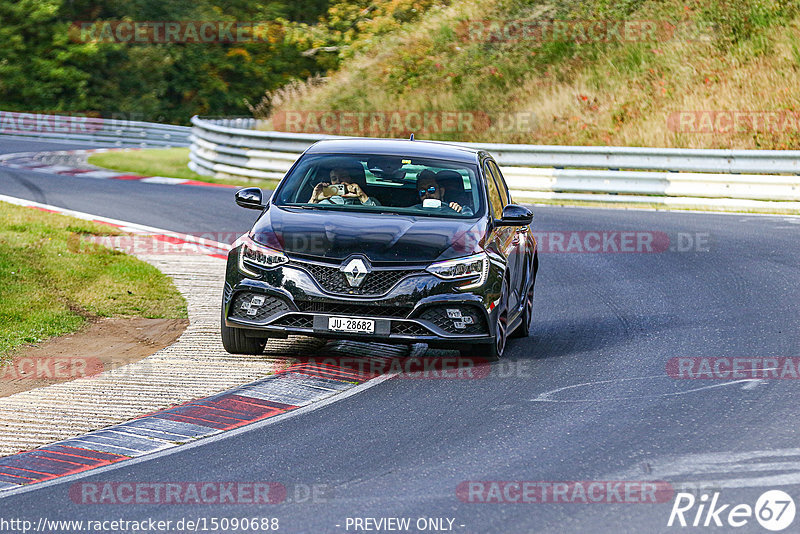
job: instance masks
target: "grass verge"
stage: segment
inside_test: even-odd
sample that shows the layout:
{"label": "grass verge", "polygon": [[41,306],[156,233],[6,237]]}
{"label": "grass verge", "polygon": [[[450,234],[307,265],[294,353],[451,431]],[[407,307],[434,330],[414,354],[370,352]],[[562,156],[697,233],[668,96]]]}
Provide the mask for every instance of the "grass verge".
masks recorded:
{"label": "grass verge", "polygon": [[105,168],[122,172],[129,172],[149,176],[159,176],[186,179],[212,183],[226,184],[244,187],[260,187],[273,190],[278,180],[242,179],[222,179],[197,174],[188,168],[189,148],[173,148],[159,149],[129,150],[117,150],[93,154],[87,159],[90,164]]}
{"label": "grass verge", "polygon": [[78,330],[91,318],[102,317],[187,318],[186,303],[169,278],[154,267],[134,257],[103,247],[79,242],[81,236],[121,234],[116,229],[90,222],[0,202],[0,362],[9,357],[11,351],[24,343],[36,343],[49,338]]}

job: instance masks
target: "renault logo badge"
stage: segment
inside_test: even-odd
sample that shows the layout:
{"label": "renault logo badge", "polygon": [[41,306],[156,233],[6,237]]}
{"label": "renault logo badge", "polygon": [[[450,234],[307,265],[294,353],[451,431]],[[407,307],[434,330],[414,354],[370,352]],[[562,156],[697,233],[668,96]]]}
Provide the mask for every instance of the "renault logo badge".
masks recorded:
{"label": "renault logo badge", "polygon": [[353,258],[341,269],[351,287],[359,287],[362,283],[370,270],[363,260],[360,258]]}

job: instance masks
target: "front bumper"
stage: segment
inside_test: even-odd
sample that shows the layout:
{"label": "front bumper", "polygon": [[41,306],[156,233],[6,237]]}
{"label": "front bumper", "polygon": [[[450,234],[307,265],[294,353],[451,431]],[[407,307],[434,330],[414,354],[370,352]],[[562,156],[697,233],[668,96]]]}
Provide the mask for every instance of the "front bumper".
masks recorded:
{"label": "front bumper", "polygon": [[[441,279],[420,269],[401,278],[380,296],[338,295],[326,290],[300,261],[263,271],[256,279],[244,274],[238,269],[238,250],[232,250],[229,257],[223,303],[226,326],[244,329],[247,336],[284,337],[291,334],[328,338],[397,343],[426,343],[430,346],[456,348],[461,345],[491,342],[494,336],[492,311],[499,297],[500,285],[493,266],[484,285],[467,291],[460,290],[454,282]],[[371,319],[375,321],[375,332],[371,334],[334,332],[327,329],[327,320],[330,316]]]}

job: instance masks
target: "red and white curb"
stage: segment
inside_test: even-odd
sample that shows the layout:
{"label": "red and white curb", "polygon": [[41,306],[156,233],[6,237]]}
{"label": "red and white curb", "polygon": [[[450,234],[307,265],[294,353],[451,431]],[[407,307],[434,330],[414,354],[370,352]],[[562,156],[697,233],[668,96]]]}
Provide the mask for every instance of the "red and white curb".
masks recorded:
{"label": "red and white curb", "polygon": [[[30,171],[45,174],[69,176],[96,179],[105,179],[133,181],[166,185],[180,185],[231,188],[239,188],[235,185],[210,183],[195,180],[158,176],[147,176],[134,173],[126,173],[105,169],[86,163],[86,158],[91,154],[111,151],[128,150],[139,150],[137,149],[109,149],[102,148],[78,150],[42,152],[28,152],[0,155],[0,165],[5,167]],[[55,159],[56,163],[46,161]]]}
{"label": "red and white curb", "polygon": [[[222,365],[242,368],[244,373],[233,375],[230,379],[260,372],[250,367],[264,364],[267,358],[273,374],[217,393],[170,405],[142,416],[148,410],[127,406],[141,400],[130,397],[122,387],[112,399],[96,394],[95,389],[110,387],[101,381],[115,379],[115,374],[138,364],[131,364],[90,379],[82,379],[0,399],[0,410],[11,417],[24,404],[31,419],[19,422],[20,429],[31,428],[43,445],[0,458],[0,496],[15,494],[34,484],[45,483],[99,469],[110,469],[119,462],[134,461],[168,453],[179,446],[191,446],[201,439],[221,439],[224,433],[235,433],[325,405],[377,384],[393,376],[390,362],[408,355],[408,347],[356,342],[328,342],[291,337],[287,340],[274,340],[279,353],[290,356],[265,355],[257,357],[222,355]],[[111,225],[124,231],[139,234],[155,234],[197,245],[216,265],[230,246],[226,244],[183,234],[1,195],[0,201]],[[192,377],[163,374],[145,375],[136,374],[131,391],[146,389],[162,392],[164,386],[151,381],[170,382],[171,390],[188,390]],[[218,330],[211,325],[202,324],[187,343],[201,351],[204,357],[219,346]],[[37,393],[48,397],[46,414],[38,415],[31,400]],[[105,425],[82,421],[93,410],[104,413],[94,421],[116,421]],[[219,303],[202,302],[207,315],[219,317]],[[323,363],[298,361],[290,355],[328,357]],[[199,355],[181,354],[182,366]],[[42,435],[60,435],[66,439],[44,440]],[[114,413],[105,405],[125,405]],[[347,366],[337,364],[337,358],[347,358]],[[70,397],[58,396],[70,386]],[[2,424],[8,433],[13,420]],[[60,428],[44,428],[48,421]],[[67,425],[66,420],[80,421],[73,426]],[[86,430],[74,433],[82,425]],[[20,437],[8,435],[12,441]]]}
{"label": "red and white curb", "polygon": [[[31,484],[47,481],[80,473],[172,448],[281,415],[354,388],[382,375],[367,374],[333,365],[317,363],[297,363],[273,375],[249,384],[213,396],[195,400],[123,423],[10,456],[0,458],[0,494]],[[401,355],[363,355],[366,365],[373,365]],[[344,346],[342,352],[352,354],[352,347]]]}

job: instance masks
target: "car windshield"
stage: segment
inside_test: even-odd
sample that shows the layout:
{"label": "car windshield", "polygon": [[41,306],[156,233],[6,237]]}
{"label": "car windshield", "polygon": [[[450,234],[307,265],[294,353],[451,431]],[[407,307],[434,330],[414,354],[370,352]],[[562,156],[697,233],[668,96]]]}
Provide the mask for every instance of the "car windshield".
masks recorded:
{"label": "car windshield", "polygon": [[314,154],[305,156],[284,180],[274,195],[273,205],[308,209],[385,212],[422,216],[468,218],[478,216],[482,213],[482,198],[477,180],[477,166],[467,163],[436,159],[385,155],[364,155]]}

